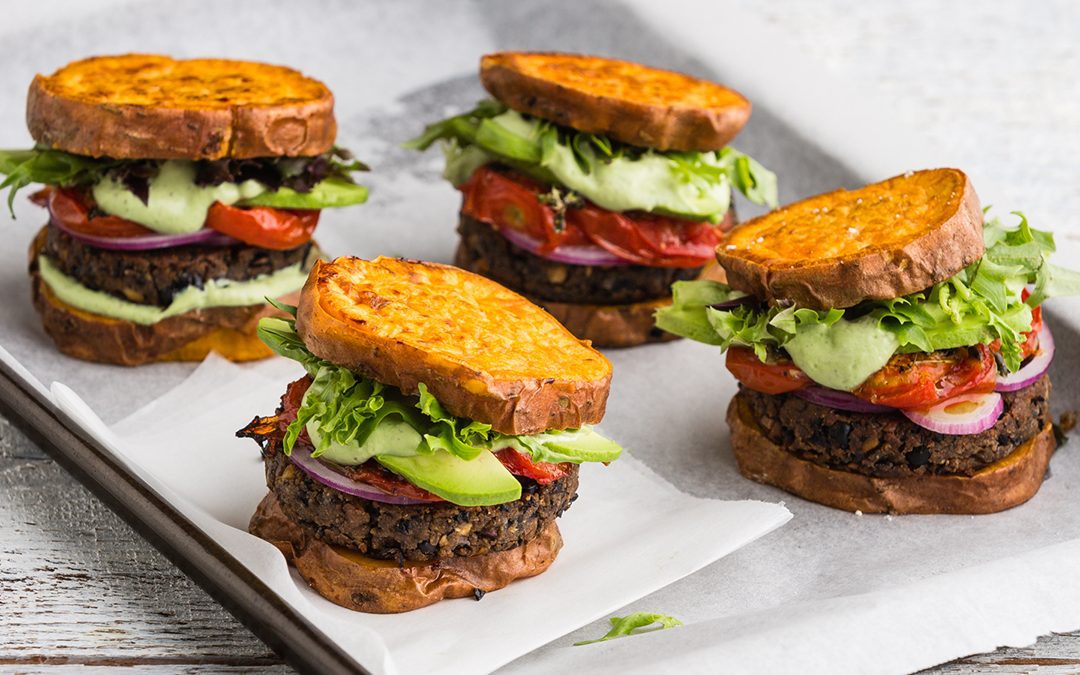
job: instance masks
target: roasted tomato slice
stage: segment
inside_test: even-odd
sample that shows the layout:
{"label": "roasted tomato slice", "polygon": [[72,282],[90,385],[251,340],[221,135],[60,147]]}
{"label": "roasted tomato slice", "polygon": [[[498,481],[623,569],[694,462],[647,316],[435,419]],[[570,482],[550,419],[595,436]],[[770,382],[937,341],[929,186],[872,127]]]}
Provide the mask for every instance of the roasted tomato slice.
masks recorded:
{"label": "roasted tomato slice", "polygon": [[239,208],[216,202],[210,207],[207,215],[206,226],[250,245],[266,249],[285,250],[295,248],[310,241],[319,219],[320,212],[316,210],[290,210],[265,207]]}
{"label": "roasted tomato slice", "polygon": [[461,188],[463,195],[462,211],[473,218],[493,225],[500,229],[508,228],[521,232],[541,241],[544,251],[550,251],[563,244],[588,242],[579,232],[576,242],[574,233],[556,228],[554,211],[540,202],[539,196],[543,191],[542,184],[522,176],[516,176],[484,166],[476,170]]}
{"label": "roasted tomato slice", "polygon": [[1021,360],[1026,359],[1036,354],[1039,350],[1039,338],[1038,334],[1041,330],[1043,326],[1041,306],[1032,309],[1032,322],[1031,329],[1025,335],[1025,341],[1021,346]]}
{"label": "roasted tomato slice", "polygon": [[736,379],[749,388],[767,394],[781,394],[801,389],[812,384],[810,378],[789,359],[785,357],[770,356],[769,361],[763,363],[752,349],[747,347],[734,346],[727,349],[726,366]]}
{"label": "roasted tomato slice", "polygon": [[426,501],[438,502],[445,501],[440,497],[410,483],[404,479],[384,468],[373,459],[358,466],[346,468],[342,473],[347,477],[358,482],[373,486],[391,495]]}
{"label": "roasted tomato slice", "polygon": [[541,201],[541,196],[549,190],[545,185],[521,175],[484,165],[475,171],[463,187],[463,213],[477,220],[489,223],[498,229],[509,228],[522,232],[542,242],[541,252],[549,252],[562,245],[592,244],[603,248],[627,261],[648,266],[677,267],[699,267],[713,259],[715,248],[722,239],[725,228],[730,227],[731,216],[718,225],[638,212],[623,213],[606,210],[590,203],[566,209],[564,223],[558,224],[553,209]]}
{"label": "roasted tomato slice", "polygon": [[31,195],[31,201],[48,209],[51,222],[64,229],[74,233],[97,237],[114,238],[128,238],[156,234],[152,230],[131,221],[112,215],[92,215],[91,200],[76,190],[54,187],[47,187]]}
{"label": "roasted tomato slice", "polygon": [[875,373],[851,393],[872,403],[903,409],[927,407],[949,398],[968,392],[991,392],[996,382],[996,365],[991,348],[987,345],[976,346],[929,353],[898,354],[893,356],[885,367]]}
{"label": "roasted tomato slice", "polygon": [[534,462],[530,457],[511,448],[507,448],[494,453],[508,471],[514,475],[529,478],[541,485],[546,485],[567,475],[567,469],[563,464],[540,462]]}
{"label": "roasted tomato slice", "polygon": [[722,239],[722,228],[705,222],[686,221],[645,213],[626,214],[609,211],[588,203],[585,207],[568,211],[567,220],[570,225],[582,230],[593,243],[626,260],[647,266],[678,267],[699,267],[713,259],[716,247]]}

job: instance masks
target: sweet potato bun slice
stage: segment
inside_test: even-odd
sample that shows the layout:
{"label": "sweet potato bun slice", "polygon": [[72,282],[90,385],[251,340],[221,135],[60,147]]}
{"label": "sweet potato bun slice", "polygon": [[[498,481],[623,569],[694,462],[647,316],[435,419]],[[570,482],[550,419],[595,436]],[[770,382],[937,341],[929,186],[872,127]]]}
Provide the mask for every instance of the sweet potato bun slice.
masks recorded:
{"label": "sweet potato bun slice", "polygon": [[946,475],[926,475],[891,478],[874,477],[833,469],[800,458],[786,451],[766,437],[740,396],[736,395],[729,406],[727,418],[731,431],[731,443],[740,473],[749,479],[775,486],[805,499],[843,510],[874,513],[915,514],[982,514],[1003,511],[1028,501],[1041,487],[1056,444],[1052,429],[1049,424],[1031,439],[1007,456],[970,476]]}
{"label": "sweet potato bun slice", "polygon": [[125,159],[207,159],[318,155],[331,149],[336,133],[332,94],[324,84],[289,68],[254,62],[213,59],[176,60],[160,55],[131,54],[90,58],[74,62],[47,76],[37,75],[30,86],[27,105],[27,122],[32,137],[40,144],[77,154]]}
{"label": "sweet potato bun slice", "polygon": [[484,277],[448,265],[388,258],[366,260],[344,256],[330,263],[317,263],[301,293],[296,329],[310,351],[322,358],[408,392],[416,392],[421,382],[452,414],[490,424],[498,431],[509,434],[530,434],[599,422],[604,413],[612,371],[610,362],[586,342],[578,340],[550,315],[521,296]]}
{"label": "sweet potato bun slice", "polygon": [[660,150],[699,151],[717,150],[725,146],[743,128],[751,113],[751,103],[739,93],[715,83],[669,71],[652,68],[625,61],[585,55],[533,52],[500,52],[482,57],[480,78],[483,85],[491,94],[512,109],[584,132],[601,134],[623,143]]}
{"label": "sweet potato bun slice", "polygon": [[325,543],[288,518],[272,492],[264,498],[250,521],[249,532],[275,545],[298,571],[311,588],[330,601],[352,610],[371,613],[398,613],[415,610],[445,599],[475,597],[503,588],[515,580],[541,574],[555,561],[563,542],[556,523],[551,521],[535,538],[516,548],[477,556],[448,558],[431,563],[400,563],[369,558],[352,551]]}
{"label": "sweet potato bun slice", "polygon": [[845,308],[867,299],[890,299],[919,291],[954,275],[983,256],[982,213],[978,199],[965,174],[957,169],[936,169],[909,173],[851,191],[839,190],[796,202],[737,226],[717,249],[717,260],[726,271],[729,285],[772,303],[789,302],[814,309]]}

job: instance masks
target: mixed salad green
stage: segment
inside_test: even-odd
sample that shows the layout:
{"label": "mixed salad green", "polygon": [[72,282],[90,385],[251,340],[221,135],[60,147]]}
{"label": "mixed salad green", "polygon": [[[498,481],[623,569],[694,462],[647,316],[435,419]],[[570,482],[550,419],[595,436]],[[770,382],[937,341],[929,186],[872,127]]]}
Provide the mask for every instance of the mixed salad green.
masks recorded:
{"label": "mixed salad green", "polygon": [[601,207],[614,211],[638,210],[717,223],[723,219],[730,206],[732,185],[757,204],[777,205],[777,185],[775,175],[750,157],[729,147],[709,152],[664,152],[624,145],[600,135],[580,132],[517,113],[496,100],[484,100],[468,112],[429,125],[422,134],[405,145],[423,151],[437,141],[444,141],[447,180],[461,186],[477,168],[492,161],[508,165],[539,181],[564,186]]}

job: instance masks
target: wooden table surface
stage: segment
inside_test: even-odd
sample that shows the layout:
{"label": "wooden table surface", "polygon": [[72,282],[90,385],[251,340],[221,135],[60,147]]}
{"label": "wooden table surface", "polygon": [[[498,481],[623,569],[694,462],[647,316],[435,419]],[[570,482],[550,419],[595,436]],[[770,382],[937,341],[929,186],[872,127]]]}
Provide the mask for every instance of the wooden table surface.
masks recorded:
{"label": "wooden table surface", "polygon": [[[994,2],[943,3],[927,0],[891,5],[837,1],[810,4],[787,0],[760,3],[738,0],[734,8],[766,18],[795,46],[855,84],[887,96],[898,115],[957,166],[989,173],[1004,190],[993,198],[1000,204],[1037,214],[1036,225],[1080,235],[1080,145],[1077,141],[1080,127],[1080,42],[1080,4],[1064,0],[1036,3]],[[51,672],[79,666],[79,673],[133,665],[146,672],[289,672],[271,651],[16,430],[0,418],[0,672]],[[1046,636],[1031,646],[964,658],[926,672],[937,673],[1080,673],[1080,634]]]}

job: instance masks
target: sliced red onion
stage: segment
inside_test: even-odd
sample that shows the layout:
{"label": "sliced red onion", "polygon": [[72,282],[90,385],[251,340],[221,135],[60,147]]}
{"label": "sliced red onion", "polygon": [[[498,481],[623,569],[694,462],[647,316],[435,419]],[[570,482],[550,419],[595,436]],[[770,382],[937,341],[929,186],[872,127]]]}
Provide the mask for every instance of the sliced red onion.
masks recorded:
{"label": "sliced red onion", "polygon": [[115,238],[90,235],[74,231],[54,218],[51,223],[71,237],[95,248],[123,251],[132,251],[151,250],[198,244],[209,246],[225,246],[240,243],[235,239],[208,228],[204,228],[192,233],[175,235],[157,234],[132,237],[119,237]]}
{"label": "sliced red onion", "polygon": [[744,295],[737,298],[714,304],[709,307],[719,310],[729,310],[742,305],[747,304],[753,301],[753,297],[749,295]]}
{"label": "sliced red onion", "polygon": [[937,433],[952,435],[965,435],[981,433],[993,427],[1003,412],[1003,399],[998,392],[963,394],[946,400],[926,409],[900,411],[913,423]]}
{"label": "sliced red onion", "polygon": [[307,449],[298,445],[293,447],[290,456],[291,461],[314,480],[326,486],[341,492],[372,501],[401,505],[410,505],[429,504],[433,502],[389,494],[379,488],[353,480],[335,471],[324,463],[313,457]]}
{"label": "sliced red onion", "polygon": [[542,243],[531,236],[511,228],[504,228],[498,231],[509,241],[519,247],[534,254],[553,261],[576,265],[599,266],[620,266],[634,264],[621,258],[598,246],[588,245],[558,246],[553,252],[541,252]]}
{"label": "sliced red onion", "polygon": [[1052,335],[1045,322],[1038,333],[1039,345],[1039,351],[1024,365],[1014,373],[998,377],[995,392],[1009,392],[1019,390],[1031,385],[1043,376],[1049,368],[1055,352],[1055,346]]}
{"label": "sliced red onion", "polygon": [[867,402],[848,392],[812,385],[792,392],[794,395],[807,401],[822,406],[851,412],[864,413],[886,413],[895,412],[896,409]]}

